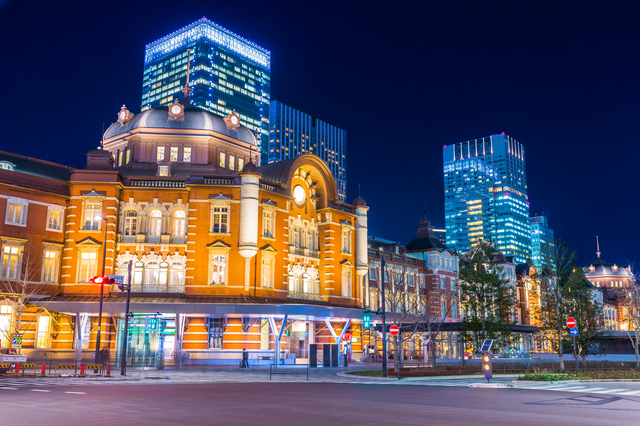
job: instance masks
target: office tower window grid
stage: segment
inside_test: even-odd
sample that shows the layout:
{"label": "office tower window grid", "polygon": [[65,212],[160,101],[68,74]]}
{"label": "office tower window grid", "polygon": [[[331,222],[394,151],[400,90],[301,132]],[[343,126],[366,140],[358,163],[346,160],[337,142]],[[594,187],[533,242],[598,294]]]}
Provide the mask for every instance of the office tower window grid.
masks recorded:
{"label": "office tower window grid", "polygon": [[450,145],[443,148],[446,238],[447,246],[460,253],[464,253],[477,244],[480,239],[489,240],[494,243],[495,248],[507,256],[512,255],[517,263],[524,263],[531,255],[531,241],[524,147],[509,136],[502,134]]}

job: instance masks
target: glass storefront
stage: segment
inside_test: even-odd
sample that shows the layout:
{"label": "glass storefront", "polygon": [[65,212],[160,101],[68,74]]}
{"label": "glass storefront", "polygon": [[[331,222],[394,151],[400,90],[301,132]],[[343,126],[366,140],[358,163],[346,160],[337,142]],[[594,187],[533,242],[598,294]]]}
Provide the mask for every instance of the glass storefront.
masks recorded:
{"label": "glass storefront", "polygon": [[[160,369],[164,368],[167,347],[165,345],[166,341],[170,340],[169,345],[171,348],[170,353],[173,354],[173,344],[175,333],[175,320],[173,320],[173,334],[169,340],[164,333],[171,330],[167,328],[168,320],[161,317],[153,316],[138,316],[129,319],[129,324],[127,344],[127,367],[147,367]],[[121,355],[121,350],[123,342],[124,330],[124,319],[120,319],[118,323],[117,350],[117,355],[116,367],[120,367]]]}

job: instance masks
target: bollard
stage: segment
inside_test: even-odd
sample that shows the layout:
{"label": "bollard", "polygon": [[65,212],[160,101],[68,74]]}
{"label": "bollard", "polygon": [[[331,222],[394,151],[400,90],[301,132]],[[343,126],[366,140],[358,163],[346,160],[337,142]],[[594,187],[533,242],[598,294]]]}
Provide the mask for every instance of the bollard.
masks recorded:
{"label": "bollard", "polygon": [[15,365],[15,375],[16,377],[19,376],[20,366],[19,362],[18,364],[17,362]]}
{"label": "bollard", "polygon": [[107,363],[107,369],[105,377],[111,377],[110,370],[110,363]]}
{"label": "bollard", "polygon": [[85,366],[83,362],[81,365],[81,368],[79,377],[86,377],[85,370]]}
{"label": "bollard", "polygon": [[45,362],[43,362],[40,376],[43,377],[45,377],[46,373],[46,369]]}

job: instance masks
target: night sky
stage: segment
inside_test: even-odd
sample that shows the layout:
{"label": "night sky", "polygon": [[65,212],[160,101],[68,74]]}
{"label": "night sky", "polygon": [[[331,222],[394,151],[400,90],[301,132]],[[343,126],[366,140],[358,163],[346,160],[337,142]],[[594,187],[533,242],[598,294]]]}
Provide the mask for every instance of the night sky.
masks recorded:
{"label": "night sky", "polygon": [[348,202],[358,196],[358,182],[370,210],[370,234],[406,243],[412,238],[425,209],[434,226],[444,227],[442,159],[442,146],[503,132],[525,145],[531,214],[546,214],[557,235],[578,251],[582,263],[595,259],[595,235],[600,237],[602,258],[624,265],[639,260],[638,180],[636,166],[640,159],[638,136],[640,45],[638,41],[640,1],[552,2],[428,1],[412,7],[410,2],[289,2],[175,1],[87,2],[0,0],[0,92],[3,105],[0,117],[0,149],[84,168],[86,151],[99,145],[103,123],[111,124],[123,103],[136,114],[140,109],[144,46],[204,16],[272,52],[271,97],[348,130]]}

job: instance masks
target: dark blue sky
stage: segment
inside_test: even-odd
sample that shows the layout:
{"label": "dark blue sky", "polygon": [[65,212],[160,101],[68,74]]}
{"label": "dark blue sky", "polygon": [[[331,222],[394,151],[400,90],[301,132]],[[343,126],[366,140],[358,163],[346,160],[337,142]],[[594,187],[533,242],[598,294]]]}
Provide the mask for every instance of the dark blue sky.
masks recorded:
{"label": "dark blue sky", "polygon": [[407,3],[341,2],[257,2],[201,1],[87,2],[0,0],[0,94],[4,104],[0,118],[0,148],[74,166],[83,166],[86,152],[99,144],[102,123],[113,123],[122,103],[137,113],[140,107],[144,45],[204,16],[272,51],[272,97],[348,130],[348,160],[349,200],[356,197],[359,182],[370,209],[370,231],[374,235],[407,243],[413,237],[424,208],[435,226],[443,226],[442,146],[503,131],[525,145],[531,213],[547,214],[556,233],[578,251],[583,263],[595,258],[595,236],[599,234],[603,258],[623,264],[639,260],[638,179],[635,168],[640,159],[637,133],[640,93],[639,2],[479,2],[433,1],[414,6]]}

